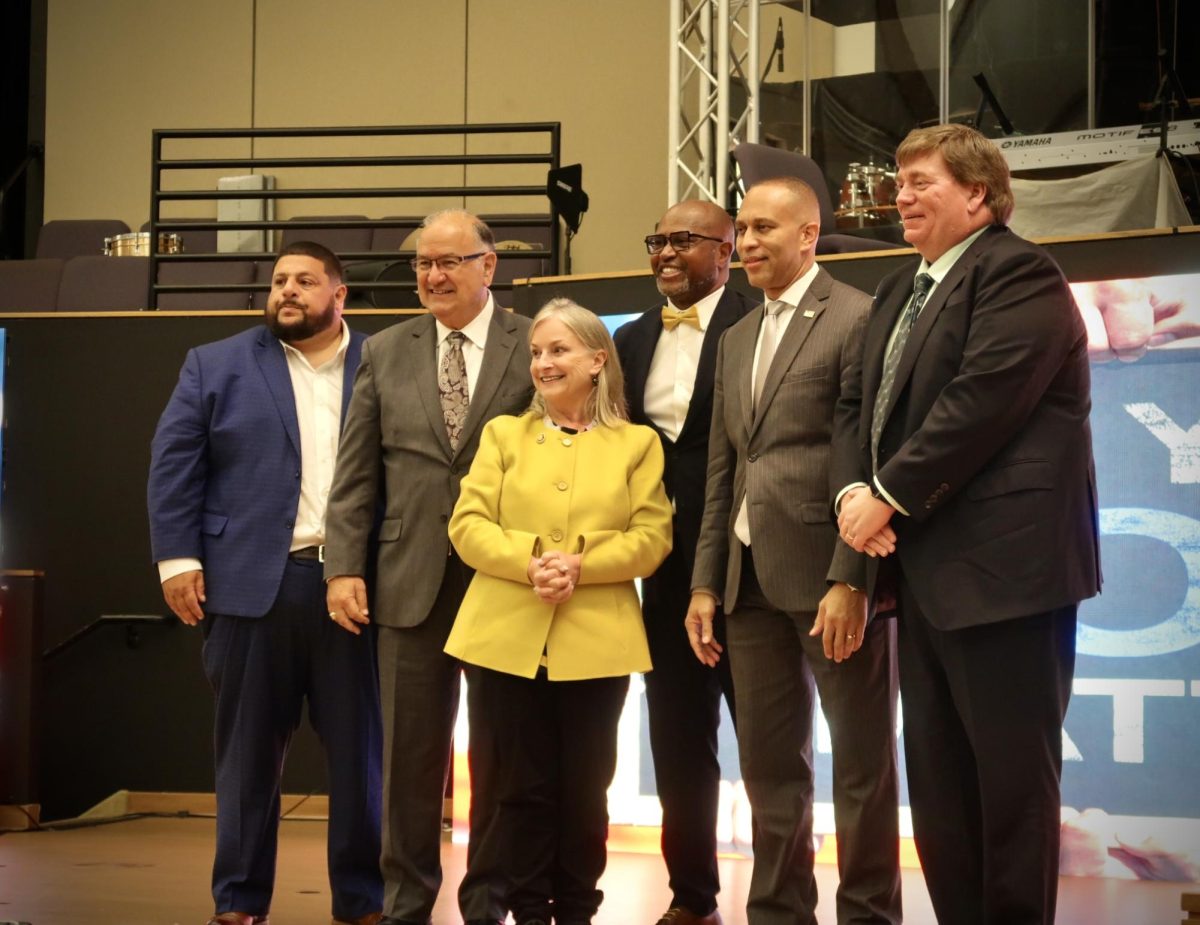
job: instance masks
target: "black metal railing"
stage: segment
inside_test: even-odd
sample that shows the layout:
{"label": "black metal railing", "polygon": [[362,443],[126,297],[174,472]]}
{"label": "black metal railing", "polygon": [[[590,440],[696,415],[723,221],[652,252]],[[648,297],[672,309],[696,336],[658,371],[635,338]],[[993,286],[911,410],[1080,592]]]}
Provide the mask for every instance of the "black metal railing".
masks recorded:
{"label": "black metal railing", "polygon": [[[257,231],[412,227],[413,218],[343,219],[164,220],[161,206],[170,202],[238,200],[365,199],[429,199],[464,200],[469,197],[520,197],[540,199],[537,216],[527,208],[517,215],[491,217],[507,226],[547,228],[549,247],[497,252],[500,260],[539,259],[548,261],[547,275],[558,274],[560,263],[559,211],[547,194],[546,183],[498,184],[449,186],[442,182],[435,185],[316,187],[294,186],[263,190],[164,189],[163,179],[173,172],[192,170],[249,171],[305,169],[463,167],[486,166],[545,165],[547,174],[560,166],[560,126],[559,122],[459,125],[153,130],[152,145],[148,308],[158,309],[159,296],[167,293],[224,292],[264,292],[270,289],[267,282],[233,283],[160,283],[159,270],[162,264],[220,262],[274,262],[271,250],[256,251],[159,253],[156,244],[160,232],[231,230]],[[284,139],[345,138],[349,146],[363,137],[405,138],[461,135],[464,153],[330,156],[168,157],[164,152],[165,143],[220,139]],[[532,140],[518,152],[465,153],[470,139],[484,136],[529,136]],[[336,251],[343,261],[401,261],[412,254],[395,251]],[[370,290],[415,290],[415,281],[376,280],[364,287]],[[511,283],[497,283],[492,288],[511,289]]]}

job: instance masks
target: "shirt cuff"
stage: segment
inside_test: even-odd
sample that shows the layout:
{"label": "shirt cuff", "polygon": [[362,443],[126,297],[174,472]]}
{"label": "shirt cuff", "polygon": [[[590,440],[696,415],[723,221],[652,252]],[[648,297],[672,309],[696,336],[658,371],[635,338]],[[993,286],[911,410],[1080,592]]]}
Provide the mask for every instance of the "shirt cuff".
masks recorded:
{"label": "shirt cuff", "polygon": [[898,512],[905,516],[909,516],[907,510],[900,505],[886,490],[876,476],[873,480],[876,488],[884,500]]}
{"label": "shirt cuff", "polygon": [[191,558],[175,558],[161,561],[157,563],[161,584],[185,572],[202,570],[202,564],[199,559]]}
{"label": "shirt cuff", "polygon": [[847,485],[839,491],[835,498],[833,508],[835,516],[840,514],[840,509],[842,500],[845,494],[856,488],[863,487],[867,487],[867,483],[861,481],[857,481]]}

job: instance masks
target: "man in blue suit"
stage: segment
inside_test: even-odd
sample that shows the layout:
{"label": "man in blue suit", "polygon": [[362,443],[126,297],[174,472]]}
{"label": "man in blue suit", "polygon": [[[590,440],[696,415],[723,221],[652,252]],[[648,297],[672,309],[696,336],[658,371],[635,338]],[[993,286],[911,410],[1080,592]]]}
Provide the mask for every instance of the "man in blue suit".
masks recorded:
{"label": "man in blue suit", "polygon": [[310,719],[327,753],[330,793],[328,861],[334,925],[375,925],[383,903],[379,868],[381,723],[372,635],[346,633],[327,617],[322,569],[325,509],[344,416],[364,337],[350,331],[341,318],[346,292],[338,257],[320,245],[300,241],[284,249],[275,264],[263,327],[190,350],[154,437],[148,492],[152,548],[168,605],[186,625],[203,625],[203,667],[216,695],[215,729],[217,840],[213,874],[214,913],[207,925],[260,925],[267,922],[274,881],[283,760],[307,696]]}

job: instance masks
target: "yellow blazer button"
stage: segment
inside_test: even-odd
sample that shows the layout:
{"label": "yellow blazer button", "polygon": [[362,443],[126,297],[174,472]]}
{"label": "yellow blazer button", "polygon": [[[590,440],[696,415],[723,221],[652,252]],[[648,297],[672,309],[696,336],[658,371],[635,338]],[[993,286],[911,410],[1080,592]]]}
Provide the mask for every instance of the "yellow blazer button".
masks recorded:
{"label": "yellow blazer button", "polygon": [[562,445],[566,447],[570,447],[573,443],[571,438],[567,437],[562,440]]}
{"label": "yellow blazer button", "polygon": [[536,443],[541,444],[545,442],[545,434],[538,434],[536,438]]}
{"label": "yellow blazer button", "polygon": [[565,481],[559,481],[556,486],[558,490],[562,491],[566,491],[568,488],[568,483]]}
{"label": "yellow blazer button", "polygon": [[551,530],[550,538],[555,542],[561,542],[564,535],[562,531],[558,529]]}

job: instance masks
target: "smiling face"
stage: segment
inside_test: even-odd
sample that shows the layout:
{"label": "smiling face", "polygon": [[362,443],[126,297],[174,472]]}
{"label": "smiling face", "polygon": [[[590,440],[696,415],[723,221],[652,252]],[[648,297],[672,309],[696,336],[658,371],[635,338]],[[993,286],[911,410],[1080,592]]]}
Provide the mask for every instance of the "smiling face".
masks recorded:
{"label": "smiling face", "polygon": [[435,263],[426,271],[417,270],[418,293],[422,305],[446,326],[458,330],[475,318],[485,305],[498,257],[480,239],[470,216],[465,213],[446,213],[421,230],[416,250],[417,258],[435,259],[450,256],[463,257],[485,251],[481,256],[463,262],[454,270],[447,272]]}
{"label": "smiling face", "polygon": [[659,293],[681,308],[689,308],[727,282],[733,245],[732,225],[727,214],[715,204],[692,200],[680,203],[668,210],[656,227],[656,232],[667,236],[677,232],[690,232],[719,240],[694,239],[694,243],[684,251],[676,251],[669,242],[661,252],[650,256],[650,263]]}
{"label": "smiling face", "polygon": [[306,340],[329,330],[339,323],[347,291],[343,284],[330,278],[321,261],[311,256],[292,254],[281,257],[275,264],[270,292],[265,312],[266,324],[273,334],[281,340],[290,343]]}
{"label": "smiling face", "polygon": [[983,183],[964,184],[955,179],[941,153],[935,150],[909,159],[902,163],[898,172],[896,204],[904,229],[904,237],[928,262],[933,263],[950,249],[993,220],[991,211],[985,204],[987,188]]}
{"label": "smiling face", "polygon": [[557,317],[549,316],[534,326],[530,336],[531,365],[530,370],[534,387],[542,397],[555,420],[576,418],[581,415],[594,386],[592,380],[600,371],[608,358],[605,350],[591,351],[568,326]]}
{"label": "smiling face", "polygon": [[790,186],[767,181],[753,186],[746,194],[736,220],[737,250],[751,285],[763,290],[769,299],[777,298],[812,265],[819,228],[819,210],[810,189],[806,196]]}

